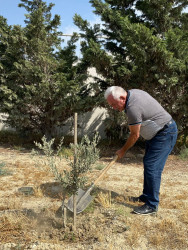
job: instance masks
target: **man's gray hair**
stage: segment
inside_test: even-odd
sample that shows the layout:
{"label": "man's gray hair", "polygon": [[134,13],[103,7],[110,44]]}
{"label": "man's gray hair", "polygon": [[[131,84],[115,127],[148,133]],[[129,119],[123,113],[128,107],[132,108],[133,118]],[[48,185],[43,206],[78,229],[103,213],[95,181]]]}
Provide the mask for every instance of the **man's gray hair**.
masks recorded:
{"label": "man's gray hair", "polygon": [[104,95],[105,99],[107,99],[109,95],[112,95],[114,99],[119,100],[120,98],[120,96],[125,95],[126,91],[121,87],[117,86],[110,86],[112,87],[108,87],[105,92]]}

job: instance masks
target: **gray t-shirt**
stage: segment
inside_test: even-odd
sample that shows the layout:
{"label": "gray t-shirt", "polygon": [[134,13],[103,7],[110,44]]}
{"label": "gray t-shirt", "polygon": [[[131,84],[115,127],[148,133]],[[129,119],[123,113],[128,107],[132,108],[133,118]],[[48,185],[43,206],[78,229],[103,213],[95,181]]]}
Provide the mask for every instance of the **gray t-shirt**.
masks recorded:
{"label": "gray t-shirt", "polygon": [[160,130],[164,127],[164,125],[168,123],[172,118],[170,114],[151,96],[146,92],[138,89],[133,89],[128,91],[127,100],[125,110],[126,113],[128,118],[128,123],[131,127],[131,125],[141,124],[140,134],[144,139],[149,140],[153,138],[157,133]]}

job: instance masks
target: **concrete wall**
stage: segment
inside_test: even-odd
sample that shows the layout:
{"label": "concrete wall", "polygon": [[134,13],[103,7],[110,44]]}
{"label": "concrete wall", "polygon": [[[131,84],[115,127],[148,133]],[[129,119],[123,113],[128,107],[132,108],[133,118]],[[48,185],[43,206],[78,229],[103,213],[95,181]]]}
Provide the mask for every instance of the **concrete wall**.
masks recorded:
{"label": "concrete wall", "polygon": [[[7,126],[2,122],[0,122],[0,130],[13,130],[13,129]],[[1,113],[0,114],[0,121],[6,119],[6,118],[8,115]]]}
{"label": "concrete wall", "polygon": [[[78,136],[82,137],[84,135],[92,136],[95,132],[98,132],[101,138],[105,138],[105,134],[104,129],[105,129],[104,125],[104,121],[107,116],[107,112],[106,109],[102,108],[97,108],[92,111],[93,112],[89,112],[82,114],[78,114]],[[73,135],[74,131],[73,129],[74,127],[74,119],[72,118],[70,118],[66,123],[60,130],[63,135]]]}

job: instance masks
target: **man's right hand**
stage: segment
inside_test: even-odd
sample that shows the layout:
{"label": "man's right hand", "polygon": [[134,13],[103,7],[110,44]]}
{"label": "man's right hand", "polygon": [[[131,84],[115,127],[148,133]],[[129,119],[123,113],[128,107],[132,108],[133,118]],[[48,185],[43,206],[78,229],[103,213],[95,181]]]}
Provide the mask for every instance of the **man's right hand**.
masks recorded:
{"label": "man's right hand", "polygon": [[124,149],[122,147],[120,150],[116,151],[116,155],[117,154],[119,159],[123,158],[123,157],[125,153]]}

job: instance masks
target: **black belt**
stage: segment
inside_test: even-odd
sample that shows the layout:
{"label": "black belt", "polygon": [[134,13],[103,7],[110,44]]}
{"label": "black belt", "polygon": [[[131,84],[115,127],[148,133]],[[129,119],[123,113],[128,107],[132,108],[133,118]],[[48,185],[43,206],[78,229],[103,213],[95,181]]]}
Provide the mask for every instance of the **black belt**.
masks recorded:
{"label": "black belt", "polygon": [[164,127],[167,126],[167,127],[172,124],[174,120],[172,118],[167,124],[166,123]]}
{"label": "black belt", "polygon": [[165,128],[166,128],[173,123],[174,120],[172,119],[167,123],[166,123],[162,129],[157,132],[158,133],[159,133],[165,130]]}

